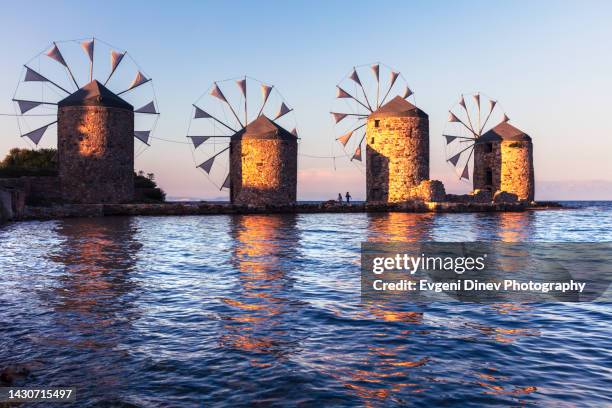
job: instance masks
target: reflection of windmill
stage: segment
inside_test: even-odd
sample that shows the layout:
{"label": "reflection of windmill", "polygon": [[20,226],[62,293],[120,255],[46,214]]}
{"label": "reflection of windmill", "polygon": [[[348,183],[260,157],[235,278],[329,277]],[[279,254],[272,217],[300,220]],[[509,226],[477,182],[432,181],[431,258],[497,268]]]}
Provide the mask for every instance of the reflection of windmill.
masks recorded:
{"label": "reflection of windmill", "polygon": [[[58,122],[50,122],[42,118],[55,116],[58,106],[65,97],[73,97],[80,92],[81,99],[86,99],[90,106],[96,101],[104,104],[104,99],[114,99],[119,97],[132,106],[139,106],[134,111],[137,116],[134,123],[139,127],[132,135],[148,146],[151,131],[155,128],[158,115],[154,92],[149,78],[144,75],[126,51],[118,51],[102,40],[93,38],[84,40],[72,40],[52,43],[46,52],[41,53],[24,65],[25,75],[19,83],[13,99],[20,114],[18,118],[22,138],[26,137],[37,145],[50,127]],[[110,53],[110,66],[102,66],[93,63],[99,60],[94,57],[104,52]]]}
{"label": "reflection of windmill", "polygon": [[[245,76],[237,80],[215,82],[208,92],[194,104],[194,111],[187,136],[192,141],[198,161],[198,167],[208,174],[210,179],[220,189],[229,188],[232,202],[241,204],[280,205],[295,202],[297,179],[297,133],[290,109],[274,87],[260,82],[250,77]],[[261,99],[249,97],[254,94],[261,93]],[[290,133],[285,127],[294,129]],[[231,86],[228,82],[235,82]]]}
{"label": "reflection of windmill", "polygon": [[[409,97],[414,102],[413,93],[399,72],[379,63],[368,66],[355,67],[347,77],[337,85],[337,103],[343,102],[348,106],[336,109],[332,112],[338,134],[337,139],[351,155],[351,161],[362,161],[362,143],[366,141],[367,164],[366,175],[366,186],[367,202],[399,202],[409,199],[411,189],[429,177],[429,126],[427,114],[408,101]],[[388,77],[388,81],[381,85],[381,77]]]}
{"label": "reflection of windmill", "polygon": [[474,148],[479,138],[496,124],[509,121],[508,117],[503,112],[498,102],[480,93],[469,95],[462,95],[458,103],[449,110],[449,120],[444,132],[446,151],[446,161],[452,165],[460,179],[470,180],[474,164]]}
{"label": "reflection of windmill", "polygon": [[[50,126],[57,124],[57,141],[60,185],[62,198],[65,202],[83,203],[124,202],[134,200],[134,137],[147,145],[158,116],[154,95],[149,79],[138,69],[131,70],[127,53],[119,52],[97,39],[89,39],[84,41],[70,41],[61,43],[53,43],[48,52],[39,54],[35,70],[31,62],[25,65],[25,76],[18,86],[14,99],[21,114],[19,118],[20,129],[27,127],[26,132],[22,134],[38,145]],[[109,51],[111,63],[107,68],[95,66],[95,52],[100,53],[99,44]],[[35,121],[48,116],[56,116],[56,120],[49,123],[47,117],[44,124],[31,125]],[[79,61],[88,65],[86,74],[75,69]],[[120,89],[114,93],[109,88]],[[141,107],[134,110],[134,104]],[[94,78],[99,77],[103,83]]]}

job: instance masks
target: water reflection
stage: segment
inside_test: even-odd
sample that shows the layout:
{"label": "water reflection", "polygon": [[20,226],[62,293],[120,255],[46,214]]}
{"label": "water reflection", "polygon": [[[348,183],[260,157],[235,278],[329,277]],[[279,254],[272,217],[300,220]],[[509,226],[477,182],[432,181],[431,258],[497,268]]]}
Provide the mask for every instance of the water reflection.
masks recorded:
{"label": "water reflection", "polygon": [[[136,256],[141,246],[134,238],[135,230],[132,219],[120,217],[104,219],[68,219],[57,224],[56,233],[61,242],[56,250],[48,254],[49,260],[63,266],[63,272],[56,277],[56,284],[40,290],[38,294],[42,301],[53,310],[53,330],[46,330],[47,336],[38,341],[54,347],[81,376],[100,386],[120,386],[120,377],[111,374],[118,366],[127,351],[121,353],[121,343],[127,339],[133,321],[140,315],[134,305],[134,294],[137,284],[131,279],[131,272],[136,268]],[[68,358],[69,355],[80,355],[86,357],[81,359]]]}
{"label": "water reflection", "polygon": [[230,297],[220,299],[227,305],[227,310],[222,316],[224,332],[219,340],[223,347],[247,353],[251,366],[268,367],[291,354],[297,346],[296,332],[289,329],[288,324],[300,303],[288,300],[287,296],[293,285],[292,271],[294,264],[289,260],[295,256],[294,252],[299,239],[294,216],[276,215],[267,216],[238,216],[232,218],[231,234],[234,242],[232,261],[238,274],[239,289]]}
{"label": "water reflection", "polygon": [[411,242],[428,241],[432,239],[432,226],[434,222],[435,213],[398,213],[392,212],[390,213],[368,213],[367,240],[371,242]]}

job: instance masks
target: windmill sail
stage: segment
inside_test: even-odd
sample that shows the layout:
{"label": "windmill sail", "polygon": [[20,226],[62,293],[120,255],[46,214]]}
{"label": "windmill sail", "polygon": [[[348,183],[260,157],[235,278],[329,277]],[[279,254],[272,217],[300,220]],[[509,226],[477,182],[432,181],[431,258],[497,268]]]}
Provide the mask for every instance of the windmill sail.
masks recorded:
{"label": "windmill sail", "polygon": [[228,174],[221,188],[221,189],[226,188],[230,189],[230,174]]}
{"label": "windmill sail", "polygon": [[59,49],[55,43],[54,44],[53,48],[46,53],[46,55],[53,59],[64,66],[64,67],[68,67],[68,66],[63,57]]}
{"label": "windmill sail", "polygon": [[34,130],[22,135],[22,137],[27,137],[36,145],[38,145],[44,134],[48,128],[48,127],[57,122],[53,122],[51,123]]}
{"label": "windmill sail", "polygon": [[332,115],[335,121],[335,123],[339,123],[342,120],[348,116],[348,114],[342,113],[331,112]]}
{"label": "windmill sail", "polygon": [[210,95],[211,95],[227,103],[228,102],[223,93],[216,83],[215,83],[210,93]]}
{"label": "windmill sail", "polygon": [[350,159],[353,160],[362,161],[362,151],[361,146],[358,146],[352,158]]}
{"label": "windmill sail", "polygon": [[210,138],[209,136],[188,136],[192,141],[194,148],[197,148]]}
{"label": "windmill sail", "polygon": [[469,180],[469,173],[468,164],[467,162],[463,170],[461,177],[462,178]]}
{"label": "windmill sail", "polygon": [[140,71],[138,71],[135,78],[130,85],[128,89],[128,90],[133,89],[149,81]]}
{"label": "windmill sail", "polygon": [[49,80],[45,77],[33,70],[26,66],[26,73],[24,81],[27,82],[49,82]]}
{"label": "windmill sail", "polygon": [[403,95],[402,98],[405,99],[409,97],[413,94],[412,90],[408,87],[406,87]]}
{"label": "windmill sail", "polygon": [[142,142],[148,145],[148,140],[150,135],[150,131],[134,131],[134,136]]}
{"label": "windmill sail", "polygon": [[379,82],[379,78],[380,68],[379,64],[375,64],[371,66],[372,71],[376,78],[377,82]]}
{"label": "windmill sail", "polygon": [[216,156],[213,156],[198,166],[200,168],[206,172],[208,174],[210,174],[211,169],[214,162],[214,160]]}
{"label": "windmill sail", "polygon": [[43,102],[30,101],[22,100],[15,100],[18,104],[21,113],[23,114],[43,104]]}
{"label": "windmill sail", "polygon": [[93,63],[94,57],[94,40],[86,40],[88,41],[84,41],[81,43],[81,47],[87,55],[91,63]]}
{"label": "windmill sail", "polygon": [[159,112],[157,112],[153,101],[149,102],[149,103],[134,111],[136,113],[156,114]]}
{"label": "windmill sail", "polygon": [[281,105],[281,106],[274,119],[274,120],[278,119],[291,111],[293,109],[291,109],[283,102]]}
{"label": "windmill sail", "polygon": [[202,118],[211,118],[212,116],[200,108],[196,106],[195,107],[195,113],[194,117],[195,119]]}
{"label": "windmill sail", "polygon": [[344,146],[347,144],[353,134],[353,131],[349,131],[336,139],[337,140]]}
{"label": "windmill sail", "polygon": [[354,68],[352,72],[349,77],[352,80],[356,83],[361,86],[362,84],[359,77],[357,72],[355,68]]}
{"label": "windmill sail", "polygon": [[246,80],[244,79],[240,79],[242,80],[237,80],[236,83],[239,88],[240,89],[243,96],[246,97],[247,90],[246,87]]}

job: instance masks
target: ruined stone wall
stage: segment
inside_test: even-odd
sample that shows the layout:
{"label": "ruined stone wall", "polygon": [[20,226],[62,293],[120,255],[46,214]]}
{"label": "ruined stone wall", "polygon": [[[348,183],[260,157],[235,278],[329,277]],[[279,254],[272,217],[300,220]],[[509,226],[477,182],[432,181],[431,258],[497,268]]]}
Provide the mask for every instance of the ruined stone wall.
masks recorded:
{"label": "ruined stone wall", "polygon": [[[489,190],[493,192],[499,190],[501,179],[501,144],[498,140],[490,143],[492,148],[492,152],[487,152],[487,144],[490,142],[476,143],[474,149],[473,188],[475,190]],[[492,184],[488,185],[486,181],[486,173],[487,169],[491,169],[492,175]]]}
{"label": "ruined stone wall", "polygon": [[410,199],[411,188],[418,186],[421,181],[429,178],[429,128],[428,119],[422,117],[396,116],[378,117],[374,116],[368,119],[366,130],[366,193],[368,202],[400,202]]}
{"label": "ruined stone wall", "polygon": [[503,141],[501,145],[501,184],[499,190],[511,193],[516,194],[520,200],[534,201],[534,181],[533,152],[533,147],[531,141]]}
{"label": "ruined stone wall", "polygon": [[119,203],[134,200],[134,183],[133,179],[134,163],[134,114],[130,110],[97,106],[69,106],[58,109],[58,150],[59,174],[62,197],[68,203]]}
{"label": "ruined stone wall", "polygon": [[292,204],[296,203],[297,185],[297,140],[286,140],[274,138],[250,138],[237,139],[231,142],[230,155],[231,199],[233,203],[242,205],[269,206],[275,206]]}

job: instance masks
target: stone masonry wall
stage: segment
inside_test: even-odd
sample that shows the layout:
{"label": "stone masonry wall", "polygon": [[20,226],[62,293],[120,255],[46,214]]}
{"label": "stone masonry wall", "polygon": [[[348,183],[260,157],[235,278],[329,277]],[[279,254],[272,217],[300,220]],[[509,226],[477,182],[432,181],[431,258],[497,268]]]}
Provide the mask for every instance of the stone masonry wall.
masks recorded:
{"label": "stone masonry wall", "polygon": [[502,158],[501,165],[501,185],[499,190],[511,193],[516,194],[520,200],[526,200],[530,202],[534,200],[534,179],[533,156],[533,147],[531,142],[527,141],[503,141],[501,145]]}
{"label": "stone masonry wall", "polygon": [[421,181],[429,178],[429,126],[427,118],[399,116],[379,117],[374,116],[368,119],[366,130],[366,193],[368,202],[399,202],[409,200],[411,188],[418,186]]}
{"label": "stone masonry wall", "polygon": [[297,140],[293,141],[280,139],[250,138],[231,141],[230,159],[231,195],[233,203],[242,205],[271,206],[289,205],[296,203],[297,185]]}
{"label": "stone masonry wall", "polygon": [[[476,190],[478,189],[483,190],[487,189],[493,192],[499,190],[501,177],[501,146],[500,142],[491,142],[492,152],[487,152],[486,147],[487,143],[475,143],[474,150],[473,189]],[[491,168],[492,174],[492,185],[487,185],[486,180],[486,170]]]}
{"label": "stone masonry wall", "polygon": [[97,106],[68,106],[59,108],[58,117],[58,150],[59,174],[62,196],[65,201],[71,203],[119,203],[134,200],[134,183],[133,179],[134,163],[134,114],[130,110]]}

